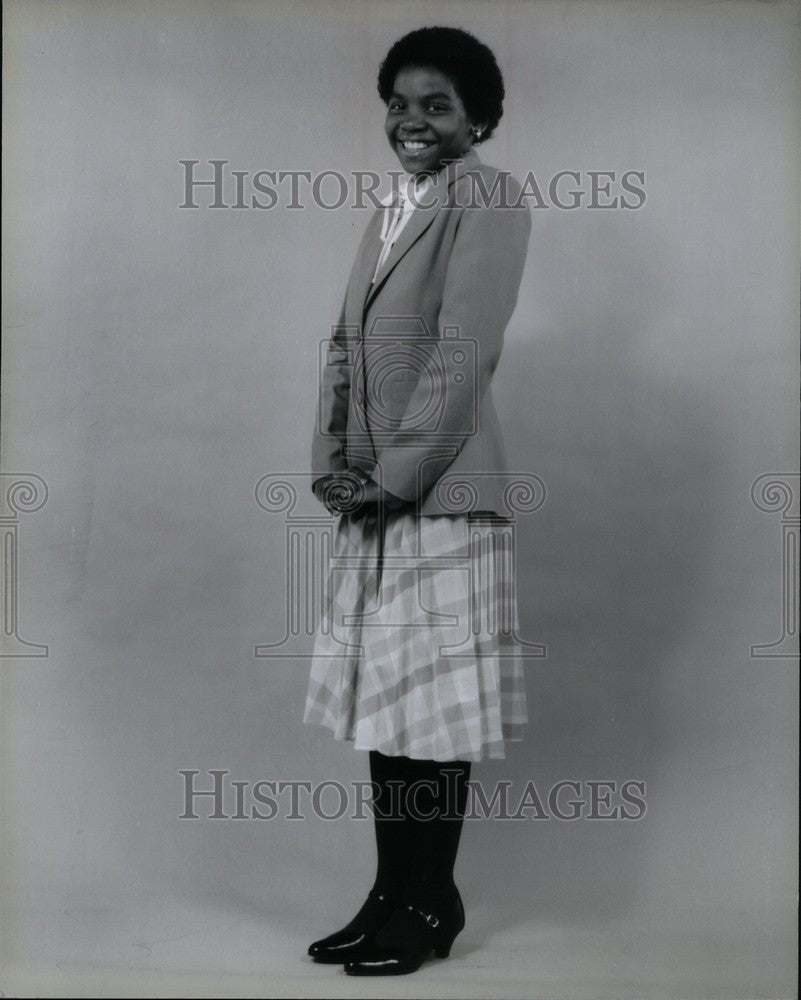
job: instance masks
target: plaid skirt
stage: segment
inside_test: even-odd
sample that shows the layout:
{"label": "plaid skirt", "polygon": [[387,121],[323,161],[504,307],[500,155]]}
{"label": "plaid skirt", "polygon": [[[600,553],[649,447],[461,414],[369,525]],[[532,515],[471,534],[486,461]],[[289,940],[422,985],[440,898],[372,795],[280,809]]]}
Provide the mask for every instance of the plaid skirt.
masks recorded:
{"label": "plaid skirt", "polygon": [[505,757],[504,740],[521,741],[527,716],[522,657],[517,639],[518,619],[510,522],[489,514],[418,516],[401,511],[388,514],[382,524],[374,518],[354,519],[342,514],[336,524],[328,567],[324,568],[324,606],[314,645],[303,720],[329,728],[337,740],[353,741],[355,749],[376,749],[387,755],[444,761]]}

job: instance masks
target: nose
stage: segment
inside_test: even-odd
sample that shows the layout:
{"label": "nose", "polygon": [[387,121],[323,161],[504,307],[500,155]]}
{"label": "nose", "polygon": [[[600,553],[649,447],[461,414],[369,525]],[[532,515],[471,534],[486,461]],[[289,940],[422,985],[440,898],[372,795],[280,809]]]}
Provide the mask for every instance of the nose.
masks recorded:
{"label": "nose", "polygon": [[400,131],[403,133],[412,133],[422,131],[426,129],[426,123],[422,121],[421,122],[417,116],[412,116],[403,121],[400,127]]}

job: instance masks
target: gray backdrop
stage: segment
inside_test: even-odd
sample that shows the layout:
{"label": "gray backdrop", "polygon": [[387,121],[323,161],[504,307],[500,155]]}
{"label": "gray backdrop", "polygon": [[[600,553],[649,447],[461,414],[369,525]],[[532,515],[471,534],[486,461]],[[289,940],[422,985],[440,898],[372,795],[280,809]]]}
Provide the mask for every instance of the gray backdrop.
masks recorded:
{"label": "gray backdrop", "polygon": [[[16,995],[104,995],[787,997],[795,993],[797,622],[788,617],[797,529],[799,5],[779,2],[277,3],[16,2],[4,5],[4,207],[3,496],[22,477],[35,483],[5,504],[6,633],[2,663],[3,991]],[[230,161],[227,170],[395,170],[374,78],[389,44],[412,27],[438,23],[465,26],[494,48],[508,84],[505,116],[481,159],[546,184],[558,170],[645,171],[646,203],[637,211],[535,209],[527,269],[494,387],[513,465],[543,479],[547,502],[518,524],[521,633],[548,651],[525,669],[531,721],[526,740],[472,771],[486,788],[507,779],[518,797],[530,779],[543,799],[558,781],[644,781],[647,810],[638,821],[466,821],[456,872],[469,920],[450,957],[404,979],[359,981],[305,959],[306,945],[351,917],[373,880],[375,852],[369,821],[302,819],[244,820],[211,820],[207,799],[185,820],[181,769],[199,770],[198,787],[211,788],[210,770],[227,770],[224,812],[236,812],[232,780],[366,780],[366,755],[301,722],[309,661],[254,656],[254,647],[282,638],[286,603],[285,516],[259,506],[255,486],[265,474],[306,472],[317,379],[317,346],[336,316],[367,211],[319,209],[211,210],[207,188],[183,211],[183,159]],[[757,486],[760,476],[779,477],[792,496]]]}

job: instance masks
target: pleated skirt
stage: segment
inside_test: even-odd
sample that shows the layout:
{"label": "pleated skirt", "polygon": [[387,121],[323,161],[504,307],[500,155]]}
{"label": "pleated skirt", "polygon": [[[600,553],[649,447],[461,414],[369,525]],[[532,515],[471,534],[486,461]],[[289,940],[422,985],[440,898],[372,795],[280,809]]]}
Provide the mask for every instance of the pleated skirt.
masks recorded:
{"label": "pleated skirt", "polygon": [[338,740],[352,741],[355,749],[378,750],[388,755],[443,761],[505,758],[505,741],[520,741],[528,720],[519,631],[511,524],[493,515],[452,515],[418,516],[401,511],[387,515],[385,519],[338,517],[325,577],[323,609],[314,644],[303,721],[327,727]]}

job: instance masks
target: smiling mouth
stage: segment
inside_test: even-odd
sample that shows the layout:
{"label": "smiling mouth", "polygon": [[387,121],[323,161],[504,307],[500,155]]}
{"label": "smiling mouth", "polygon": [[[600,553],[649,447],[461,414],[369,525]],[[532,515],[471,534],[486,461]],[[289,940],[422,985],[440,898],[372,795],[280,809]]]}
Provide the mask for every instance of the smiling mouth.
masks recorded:
{"label": "smiling mouth", "polygon": [[398,142],[407,153],[418,153],[436,144],[434,141],[421,140],[399,139]]}

